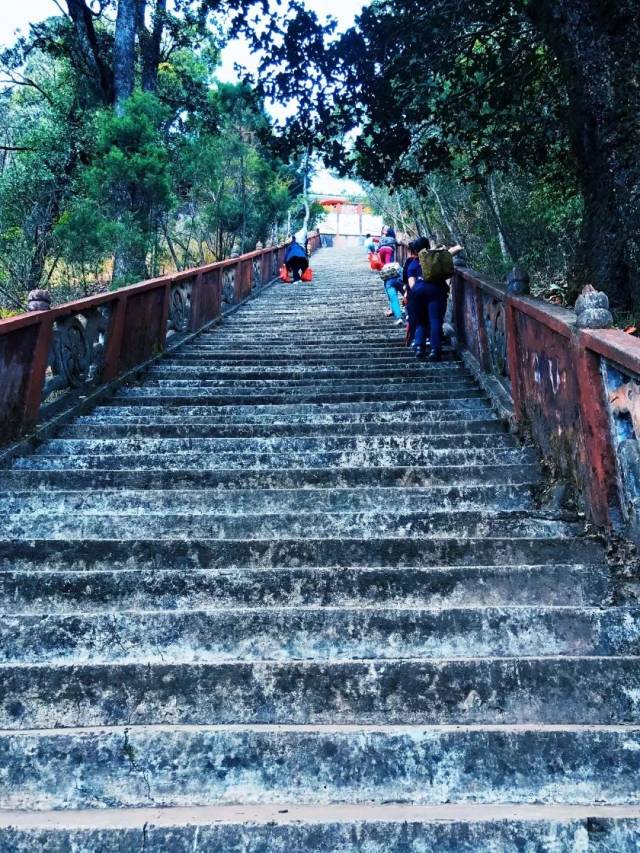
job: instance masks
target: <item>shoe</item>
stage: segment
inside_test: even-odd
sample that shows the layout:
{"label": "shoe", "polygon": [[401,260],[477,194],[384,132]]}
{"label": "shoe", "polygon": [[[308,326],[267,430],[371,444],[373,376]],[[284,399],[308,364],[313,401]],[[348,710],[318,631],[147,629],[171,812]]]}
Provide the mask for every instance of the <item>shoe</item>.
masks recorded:
{"label": "shoe", "polygon": [[416,351],[416,359],[419,360],[423,360],[427,359],[427,355],[426,350],[421,348],[417,348]]}
{"label": "shoe", "polygon": [[400,318],[393,324],[397,327],[403,326],[404,324],[404,320],[401,318]]}
{"label": "shoe", "polygon": [[428,357],[428,361],[431,362],[439,362],[442,360],[442,356],[440,352],[436,350],[432,350],[429,355]]}
{"label": "shoe", "polygon": [[385,312],[385,316],[389,317],[393,316],[393,311],[389,309]]}

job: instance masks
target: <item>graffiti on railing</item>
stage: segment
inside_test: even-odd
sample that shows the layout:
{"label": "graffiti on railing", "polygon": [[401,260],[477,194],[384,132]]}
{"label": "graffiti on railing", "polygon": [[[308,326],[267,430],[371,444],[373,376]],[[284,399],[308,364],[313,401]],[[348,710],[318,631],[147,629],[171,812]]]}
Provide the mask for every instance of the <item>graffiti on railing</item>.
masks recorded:
{"label": "graffiti on railing", "polygon": [[610,408],[614,447],[617,455],[621,478],[626,498],[632,503],[640,500],[640,383],[635,379],[629,377],[608,362],[603,361],[603,372]]}
{"label": "graffiti on railing", "polygon": [[104,354],[111,317],[112,309],[108,303],[84,312],[57,319],[54,324],[52,341],[42,397],[43,401],[49,400],[53,395],[58,396],[61,392],[99,384],[103,367]]}

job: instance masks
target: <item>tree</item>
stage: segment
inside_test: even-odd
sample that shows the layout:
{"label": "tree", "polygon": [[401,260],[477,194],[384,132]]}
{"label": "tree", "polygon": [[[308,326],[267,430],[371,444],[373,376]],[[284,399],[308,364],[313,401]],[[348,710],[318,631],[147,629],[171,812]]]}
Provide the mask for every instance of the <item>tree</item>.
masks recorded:
{"label": "tree", "polygon": [[[393,4],[375,2],[363,10],[355,28],[318,48],[322,28],[308,20],[299,52],[304,61],[293,56],[287,74],[263,64],[261,90],[272,97],[298,97],[300,109],[283,134],[283,146],[294,146],[299,134],[314,130],[314,141],[343,173],[352,170],[370,182],[414,187],[417,174],[445,171],[485,189],[500,231],[492,185],[498,173],[514,169],[531,175],[532,181],[552,183],[568,194],[577,186],[584,202],[584,231],[575,259],[581,282],[587,278],[606,291],[618,305],[640,304],[639,255],[640,150],[637,145],[640,117],[640,72],[637,48],[640,32],[637,0],[623,0],[614,6],[604,0],[433,0],[402,0]],[[280,63],[288,59],[282,51],[275,58]],[[502,231],[505,252],[512,252]],[[348,132],[358,128],[354,143]]]}

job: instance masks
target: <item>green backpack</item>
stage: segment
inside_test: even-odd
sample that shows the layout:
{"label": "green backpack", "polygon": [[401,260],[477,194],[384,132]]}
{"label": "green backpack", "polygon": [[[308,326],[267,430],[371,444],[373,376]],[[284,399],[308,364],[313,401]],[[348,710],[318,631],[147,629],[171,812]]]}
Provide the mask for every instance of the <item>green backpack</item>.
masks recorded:
{"label": "green backpack", "polygon": [[454,273],[453,257],[446,248],[440,247],[435,249],[424,249],[420,251],[418,256],[424,280],[438,283],[443,282],[452,277]]}

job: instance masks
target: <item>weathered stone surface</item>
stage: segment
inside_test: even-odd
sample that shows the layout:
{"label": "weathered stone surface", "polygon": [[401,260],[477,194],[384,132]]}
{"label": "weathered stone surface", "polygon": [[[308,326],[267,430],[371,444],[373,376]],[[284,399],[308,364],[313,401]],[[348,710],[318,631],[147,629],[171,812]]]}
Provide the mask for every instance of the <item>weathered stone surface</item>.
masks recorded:
{"label": "weathered stone surface", "polygon": [[[618,587],[600,544],[576,517],[540,506],[541,471],[537,455],[507,434],[473,377],[450,350],[441,364],[420,365],[403,345],[403,332],[384,317],[385,295],[360,252],[335,249],[314,256],[314,285],[276,285],[155,365],[148,375],[67,426],[0,477],[0,851],[216,853],[496,853],[500,851],[610,853],[638,849],[640,819],[640,623],[637,608],[617,606]],[[236,811],[187,817],[180,809],[221,809]]]}

